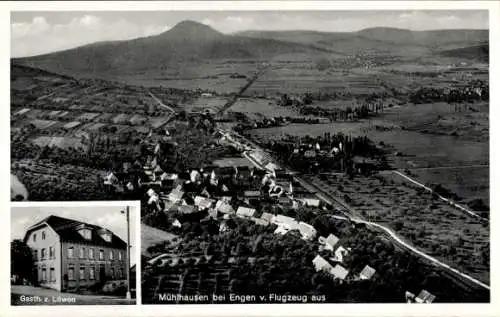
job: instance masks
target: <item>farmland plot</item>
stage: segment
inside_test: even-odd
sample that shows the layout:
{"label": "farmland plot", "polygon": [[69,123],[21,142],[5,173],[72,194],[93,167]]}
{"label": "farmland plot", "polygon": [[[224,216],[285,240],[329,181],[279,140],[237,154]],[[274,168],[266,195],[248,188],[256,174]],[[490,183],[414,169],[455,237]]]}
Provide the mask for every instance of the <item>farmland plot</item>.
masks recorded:
{"label": "farmland plot", "polygon": [[301,116],[296,110],[291,107],[284,107],[278,106],[274,100],[242,98],[241,98],[236,101],[236,102],[229,110],[233,112],[239,112],[244,113],[256,118],[262,117],[275,117],[279,116],[286,117],[292,117]]}
{"label": "farmland plot", "polygon": [[82,123],[78,121],[72,121],[68,123],[63,126],[64,129],[72,129],[80,125]]}
{"label": "farmland plot", "polygon": [[129,120],[130,123],[134,125],[136,125],[145,124],[147,121],[147,117],[146,117],[142,115],[136,114],[137,115],[133,115]]}
{"label": "farmland plot", "polygon": [[91,121],[100,115],[98,114],[100,113],[92,112],[85,112],[76,118],[77,120],[82,121]]}
{"label": "farmland plot", "polygon": [[329,175],[326,181],[315,177],[314,182],[327,190],[331,194],[341,198],[358,211],[365,219],[389,226],[405,239],[417,247],[447,263],[462,270],[483,281],[489,282],[489,226],[438,199],[433,198],[430,193],[420,191],[417,187],[404,182],[394,181],[392,176],[361,177],[350,180],[343,176]]}
{"label": "farmland plot", "polygon": [[19,110],[14,113],[14,115],[23,115],[27,113],[33,109],[30,108],[24,108],[20,110]]}
{"label": "farmland plot", "polygon": [[366,122],[334,122],[336,123],[324,124],[309,124],[293,123],[285,126],[266,128],[255,129],[250,131],[252,135],[258,138],[279,138],[283,135],[287,135],[304,136],[308,135],[313,136],[323,136],[327,132],[334,133],[341,132],[346,134],[363,135],[362,130],[370,125]]}
{"label": "farmland plot", "polygon": [[128,116],[125,114],[122,113],[117,115],[112,119],[112,122],[116,124],[125,123],[127,120]]}
{"label": "farmland plot", "polygon": [[244,96],[252,96],[256,95],[273,96],[280,93],[299,94],[308,92],[313,93],[321,92],[324,93],[347,92],[357,95],[365,95],[370,94],[374,91],[378,91],[383,90],[377,80],[369,74],[360,74],[346,73],[335,71],[319,71],[313,67],[296,69],[294,66],[277,69],[269,70],[259,77],[255,83],[245,92]]}
{"label": "farmland plot", "polygon": [[164,117],[151,117],[150,119],[149,117],[148,124],[151,126],[156,129],[164,125],[168,120],[168,118]]}
{"label": "farmland plot", "polygon": [[37,129],[47,129],[53,126],[58,123],[58,121],[44,120],[34,119],[36,120],[31,120],[29,123],[34,125]]}
{"label": "farmland plot", "polygon": [[463,166],[465,167],[447,168],[423,169],[410,169],[412,175],[416,175],[416,179],[422,183],[439,184],[462,198],[462,199],[457,202],[463,202],[465,203],[470,200],[478,198],[483,200],[488,206],[490,197],[489,186],[489,166]]}
{"label": "farmland plot", "polygon": [[222,108],[227,102],[227,99],[223,97],[218,97],[212,96],[214,97],[200,97],[193,100],[190,103],[182,105],[185,111],[190,112],[198,112],[207,110],[211,112],[215,112]]}
{"label": "farmland plot", "polygon": [[34,143],[42,147],[46,146],[51,147],[56,147],[66,149],[71,147],[74,148],[79,148],[86,149],[87,146],[81,143],[81,139],[73,137],[57,137],[43,136],[39,136],[33,140],[33,144]]}

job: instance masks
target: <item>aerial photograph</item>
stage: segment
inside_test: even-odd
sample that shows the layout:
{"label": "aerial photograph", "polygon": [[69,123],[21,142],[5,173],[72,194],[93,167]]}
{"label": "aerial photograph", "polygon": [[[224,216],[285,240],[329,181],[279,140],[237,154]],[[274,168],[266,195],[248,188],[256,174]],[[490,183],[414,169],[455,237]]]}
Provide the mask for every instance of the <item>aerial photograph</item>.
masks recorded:
{"label": "aerial photograph", "polygon": [[[306,11],[23,11],[11,12],[10,115],[11,159],[11,200],[16,203],[48,201],[140,201],[140,291],[142,304],[160,305],[193,304],[388,303],[490,303],[489,48],[489,10]],[[61,222],[94,228],[92,221],[52,218],[47,213],[45,225],[57,227]],[[34,219],[19,233],[28,236],[40,220]],[[58,281],[57,290],[68,286]]]}

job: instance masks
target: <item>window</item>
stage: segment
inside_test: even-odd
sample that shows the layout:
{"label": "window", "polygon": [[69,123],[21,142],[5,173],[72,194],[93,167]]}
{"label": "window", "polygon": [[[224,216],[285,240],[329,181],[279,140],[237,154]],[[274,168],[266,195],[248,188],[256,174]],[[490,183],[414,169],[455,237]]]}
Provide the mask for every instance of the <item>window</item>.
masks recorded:
{"label": "window", "polygon": [[50,269],[50,280],[51,282],[55,282],[56,281],[55,276],[55,270],[52,266]]}
{"label": "window", "polygon": [[90,240],[91,238],[91,230],[89,229],[82,229],[79,231],[80,233],[85,239]]}
{"label": "window", "polygon": [[42,260],[45,259],[46,255],[46,250],[47,249],[43,248],[41,250],[41,258]]}
{"label": "window", "polygon": [[47,281],[47,276],[46,267],[42,267],[42,281],[45,282]]}
{"label": "window", "polygon": [[123,257],[122,259],[122,251],[119,251],[118,256],[120,261],[122,261]]}
{"label": "window", "polygon": [[82,246],[80,249],[79,256],[79,258],[82,259],[84,258],[85,250]]}
{"label": "window", "polygon": [[91,248],[89,250],[89,257],[90,259],[94,259],[94,250],[95,249]]}
{"label": "window", "polygon": [[54,247],[50,246],[49,249],[49,258],[54,258],[55,256]]}
{"label": "window", "polygon": [[119,272],[119,276],[117,277],[121,278],[124,277],[123,269],[120,268]]}
{"label": "window", "polygon": [[79,278],[80,280],[84,280],[85,278],[85,268],[84,266],[80,266],[79,271]]}
{"label": "window", "polygon": [[46,238],[45,231],[42,231],[42,240],[46,240],[44,239]]}
{"label": "window", "polygon": [[74,280],[74,267],[69,267],[68,272],[68,279],[70,280]]}
{"label": "window", "polygon": [[90,267],[89,270],[89,276],[90,280],[94,280],[95,278],[95,267]]}
{"label": "window", "polygon": [[37,235],[35,232],[33,235],[33,241],[36,242]]}
{"label": "window", "polygon": [[110,271],[110,276],[112,280],[114,277],[114,268],[111,268]]}
{"label": "window", "polygon": [[105,233],[100,236],[107,242],[111,242],[111,234],[107,233]]}
{"label": "window", "polygon": [[99,252],[99,260],[104,260],[104,250],[101,249]]}
{"label": "window", "polygon": [[34,250],[34,257],[35,261],[38,261],[38,250]]}
{"label": "window", "polygon": [[68,258],[73,258],[74,256],[74,249],[75,248],[71,247],[69,248],[68,249]]}
{"label": "window", "polygon": [[109,255],[109,259],[111,260],[115,259],[114,258],[113,250],[110,250]]}

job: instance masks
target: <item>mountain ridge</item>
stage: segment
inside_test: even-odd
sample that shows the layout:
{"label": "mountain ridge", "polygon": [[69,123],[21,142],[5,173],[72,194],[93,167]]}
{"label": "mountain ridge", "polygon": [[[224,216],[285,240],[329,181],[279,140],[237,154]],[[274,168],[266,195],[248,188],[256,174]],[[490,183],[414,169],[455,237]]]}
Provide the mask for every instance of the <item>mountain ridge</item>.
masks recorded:
{"label": "mountain ridge", "polygon": [[[248,59],[264,61],[280,56],[289,56],[295,54],[300,54],[316,58],[323,55],[336,56],[349,55],[362,52],[399,55],[403,56],[410,53],[415,56],[430,54],[437,50],[442,51],[468,47],[481,44],[488,40],[488,30],[449,30],[415,31],[403,29],[378,27],[352,32],[286,31],[248,31],[229,34],[225,34],[207,25],[191,20],[185,20],[177,24],[172,28],[160,34],[128,40],[97,42],[66,50],[29,57],[10,59],[14,62],[58,73],[83,74],[93,76],[104,75],[119,76],[170,68],[179,68],[183,65],[229,59]],[[466,58],[470,54],[457,54]]]}

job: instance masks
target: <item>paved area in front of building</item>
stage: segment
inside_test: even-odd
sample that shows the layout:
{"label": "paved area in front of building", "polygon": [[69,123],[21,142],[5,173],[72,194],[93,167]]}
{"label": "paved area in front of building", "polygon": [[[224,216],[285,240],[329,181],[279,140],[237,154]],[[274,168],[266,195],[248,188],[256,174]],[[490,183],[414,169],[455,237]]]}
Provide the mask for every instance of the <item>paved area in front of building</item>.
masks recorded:
{"label": "paved area in front of building", "polygon": [[11,304],[14,305],[132,305],[136,303],[136,299],[128,300],[122,297],[98,295],[85,295],[59,292],[55,290],[37,287],[20,285],[11,285]]}

